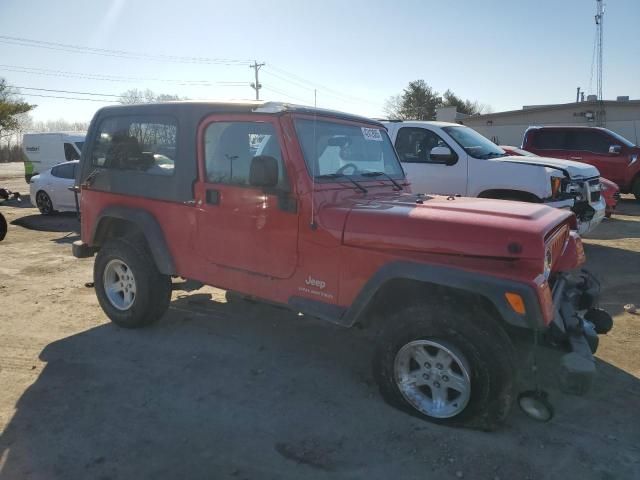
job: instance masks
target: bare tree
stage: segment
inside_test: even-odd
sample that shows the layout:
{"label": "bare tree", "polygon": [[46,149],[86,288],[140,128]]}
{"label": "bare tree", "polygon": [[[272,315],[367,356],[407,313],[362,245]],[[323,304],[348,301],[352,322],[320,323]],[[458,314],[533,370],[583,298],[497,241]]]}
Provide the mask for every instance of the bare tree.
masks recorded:
{"label": "bare tree", "polygon": [[143,90],[135,89],[131,89],[124,92],[120,95],[120,104],[127,104],[154,103],[159,102],[181,100],[182,98],[174,94],[157,94],[149,89]]}

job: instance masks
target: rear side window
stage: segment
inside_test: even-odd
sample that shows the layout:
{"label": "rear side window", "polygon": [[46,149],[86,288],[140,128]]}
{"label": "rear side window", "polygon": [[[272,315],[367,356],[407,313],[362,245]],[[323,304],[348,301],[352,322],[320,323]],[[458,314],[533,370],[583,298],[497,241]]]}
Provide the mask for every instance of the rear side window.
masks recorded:
{"label": "rear side window", "polygon": [[75,179],[75,171],[76,163],[70,164],[60,165],[53,167],[51,171],[52,176],[60,178],[69,179]]}
{"label": "rear side window", "polygon": [[94,166],[120,170],[127,170],[141,172],[152,175],[170,175],[174,174],[177,145],[177,123],[172,117],[150,115],[146,116],[133,116],[111,117],[102,121],[99,127],[97,137],[91,153],[91,161]]}
{"label": "rear side window", "polygon": [[68,161],[74,160],[78,160],[80,157],[78,153],[74,147],[71,143],[66,143],[65,141],[64,145],[65,159]]}
{"label": "rear side window", "polygon": [[583,131],[576,130],[568,133],[567,138],[567,149],[574,150],[587,151],[597,153],[608,153],[609,149],[610,143],[606,137],[596,131],[585,130]]}
{"label": "rear side window", "polygon": [[561,150],[566,149],[566,132],[561,130],[540,130],[535,133],[534,138],[534,147],[538,149],[547,150]]}

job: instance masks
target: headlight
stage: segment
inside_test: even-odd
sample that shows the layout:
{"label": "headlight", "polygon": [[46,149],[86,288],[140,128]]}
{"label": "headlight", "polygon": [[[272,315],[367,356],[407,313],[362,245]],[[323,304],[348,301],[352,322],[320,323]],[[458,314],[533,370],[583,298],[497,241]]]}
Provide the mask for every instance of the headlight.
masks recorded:
{"label": "headlight", "polygon": [[550,247],[547,247],[545,251],[543,273],[545,279],[548,279],[551,273],[551,271],[553,260],[552,253]]}
{"label": "headlight", "polygon": [[561,185],[562,181],[560,177],[551,177],[550,181],[551,183],[551,198],[555,198],[560,194],[561,190]]}

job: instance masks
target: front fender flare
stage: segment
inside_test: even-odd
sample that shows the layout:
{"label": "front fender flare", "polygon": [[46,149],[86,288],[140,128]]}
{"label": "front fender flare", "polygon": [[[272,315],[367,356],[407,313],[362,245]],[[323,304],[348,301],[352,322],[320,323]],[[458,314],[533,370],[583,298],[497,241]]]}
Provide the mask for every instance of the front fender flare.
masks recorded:
{"label": "front fender flare", "polygon": [[[368,306],[373,299],[375,294],[390,280],[412,280],[454,288],[482,296],[492,303],[504,321],[513,326],[527,328],[539,328],[543,326],[543,317],[535,290],[531,286],[518,282],[489,276],[448,267],[427,265],[413,262],[397,261],[385,265],[378,270],[364,286],[350,307],[344,312],[340,323],[346,326],[351,326],[362,319]],[[512,310],[505,297],[505,292],[519,293],[525,302],[526,314],[521,315]]]}

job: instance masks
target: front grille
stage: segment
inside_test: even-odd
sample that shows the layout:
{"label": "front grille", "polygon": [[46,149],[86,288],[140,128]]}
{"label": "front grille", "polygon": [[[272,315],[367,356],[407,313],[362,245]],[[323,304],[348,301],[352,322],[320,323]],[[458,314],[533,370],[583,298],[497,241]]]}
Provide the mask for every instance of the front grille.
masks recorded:
{"label": "front grille", "polygon": [[597,202],[599,201],[601,196],[601,192],[599,191],[594,191],[596,192],[591,192],[590,197],[590,201],[593,202]]}
{"label": "front grille", "polygon": [[550,248],[552,256],[552,269],[556,262],[561,256],[564,251],[569,235],[570,231],[568,225],[563,225],[550,235],[549,236],[545,244]]}

